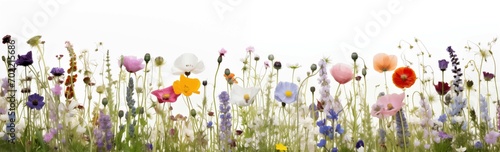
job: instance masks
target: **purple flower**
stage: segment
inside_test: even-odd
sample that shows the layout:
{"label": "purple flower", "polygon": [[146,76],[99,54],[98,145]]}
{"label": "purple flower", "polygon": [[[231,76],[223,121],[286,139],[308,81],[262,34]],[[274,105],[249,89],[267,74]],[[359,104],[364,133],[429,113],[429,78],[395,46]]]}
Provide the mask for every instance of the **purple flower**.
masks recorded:
{"label": "purple flower", "polygon": [[358,148],[363,147],[365,146],[363,140],[359,140],[356,144],[356,149],[360,149]]}
{"label": "purple flower", "polygon": [[125,66],[126,70],[131,73],[134,73],[144,68],[145,65],[142,62],[144,61],[140,58],[138,58],[134,56],[124,56],[123,59],[123,66]]}
{"label": "purple flower", "polygon": [[53,68],[52,68],[50,73],[54,75],[55,76],[60,76],[64,74],[64,72],[65,72],[63,68],[55,67]]}
{"label": "purple flower", "polygon": [[406,147],[409,141],[408,137],[410,136],[410,132],[408,130],[408,126],[406,118],[404,113],[402,109],[398,111],[395,116],[396,118],[396,123],[397,137],[399,144],[400,147]]}
{"label": "purple flower", "polygon": [[53,94],[57,96],[61,95],[62,86],[61,88],[60,84],[56,84],[51,90],[52,90]]}
{"label": "purple flower", "polygon": [[281,102],[288,104],[290,104],[296,101],[297,99],[298,91],[298,87],[296,84],[289,82],[279,82],[278,85],[277,85],[274,93],[275,99]]}
{"label": "purple flower", "polygon": [[18,55],[18,58],[15,63],[19,66],[28,66],[32,64],[33,62],[32,55],[32,51],[30,51],[25,55]]}
{"label": "purple flower", "polygon": [[7,91],[9,88],[8,78],[3,78],[2,81],[2,86],[1,86],[4,91]]}
{"label": "purple flower", "polygon": [[103,111],[101,111],[99,116],[98,123],[99,123],[98,128],[96,128],[94,129],[94,133],[96,140],[96,144],[99,150],[100,149],[104,149],[104,145],[105,147],[108,152],[109,151],[112,149],[113,145],[113,141],[114,135],[112,131],[112,124],[110,116],[105,114]]}
{"label": "purple flower", "polygon": [[335,147],[334,147],[331,152],[338,152],[338,149]]}
{"label": "purple flower", "polygon": [[213,122],[211,121],[210,120],[207,124],[207,128],[213,128]]}
{"label": "purple flower", "polygon": [[338,114],[333,110],[335,109],[331,109],[329,110],[328,111],[327,117],[328,119],[337,120],[338,118]]}
{"label": "purple flower", "polygon": [[442,114],[438,119],[438,121],[442,122],[443,124],[445,122],[447,118],[446,114]]}
{"label": "purple flower", "polygon": [[226,51],[223,47],[219,52],[220,56],[224,56],[227,52],[227,49]]}
{"label": "purple flower", "polygon": [[446,133],[442,131],[441,130],[438,134],[438,136],[442,139],[451,139],[452,137],[453,136],[449,135]]}
{"label": "purple flower", "polygon": [[439,67],[441,71],[445,71],[447,69],[449,62],[444,59],[438,61]]}
{"label": "purple flower", "polygon": [[43,102],[44,98],[45,97],[38,95],[40,94],[35,93],[29,96],[28,97],[28,102],[25,104],[31,109],[35,109],[39,110],[43,107],[45,103]]}
{"label": "purple flower", "polygon": [[495,75],[491,73],[483,71],[483,76],[485,81],[489,81],[495,77]]}
{"label": "purple flower", "polygon": [[494,144],[496,143],[498,138],[500,135],[500,133],[494,131],[490,131],[489,133],[485,135],[485,142],[488,144]]}
{"label": "purple flower", "polygon": [[321,148],[324,147],[325,147],[326,143],[326,140],[325,139],[321,139],[319,143],[317,143],[317,146]]}
{"label": "purple flower", "polygon": [[481,142],[482,141],[476,141],[474,145],[475,148],[477,149],[481,149],[483,146]]}
{"label": "purple flower", "polygon": [[220,125],[220,134],[219,134],[221,142],[222,141],[229,141],[223,145],[223,151],[227,150],[226,149],[226,146],[228,146],[231,140],[231,128],[232,124],[231,123],[231,119],[232,117],[230,112],[229,97],[228,93],[225,91],[224,91],[219,95],[220,105],[219,107],[221,112],[220,117],[221,118]]}

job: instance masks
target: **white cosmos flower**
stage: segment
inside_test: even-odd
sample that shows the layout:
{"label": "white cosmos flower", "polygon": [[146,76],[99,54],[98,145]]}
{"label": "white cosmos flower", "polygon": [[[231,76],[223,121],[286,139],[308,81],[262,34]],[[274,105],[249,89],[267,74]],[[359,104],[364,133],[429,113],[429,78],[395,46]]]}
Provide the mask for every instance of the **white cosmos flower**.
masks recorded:
{"label": "white cosmos flower", "polygon": [[261,89],[255,87],[245,88],[244,88],[238,85],[233,85],[231,93],[231,97],[229,102],[235,104],[239,106],[248,106],[253,103],[255,97]]}
{"label": "white cosmos flower", "polygon": [[466,151],[466,147],[461,146],[461,147],[455,150],[458,152],[465,152]]}
{"label": "white cosmos flower", "polygon": [[205,68],[204,64],[203,62],[198,60],[197,56],[191,53],[185,53],[180,56],[174,61],[174,66],[172,69],[173,74],[178,75],[185,74],[186,72],[191,73],[197,74],[203,72]]}

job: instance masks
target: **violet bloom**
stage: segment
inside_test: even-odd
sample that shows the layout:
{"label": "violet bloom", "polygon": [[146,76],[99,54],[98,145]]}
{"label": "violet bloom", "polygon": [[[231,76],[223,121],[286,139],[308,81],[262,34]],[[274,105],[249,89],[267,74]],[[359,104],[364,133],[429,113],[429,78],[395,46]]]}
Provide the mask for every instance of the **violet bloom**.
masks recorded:
{"label": "violet bloom", "polygon": [[64,70],[64,69],[59,67],[56,67],[52,68],[50,73],[55,76],[59,76],[63,75],[65,71]]}
{"label": "violet bloom", "polygon": [[449,62],[444,59],[438,61],[439,67],[441,71],[445,71],[447,69]]}
{"label": "violet bloom", "polygon": [[57,84],[51,89],[53,94],[57,96],[61,95],[62,86],[61,88],[60,84]]}
{"label": "violet bloom", "polygon": [[275,89],[274,95],[276,100],[283,103],[290,104],[296,101],[297,99],[298,91],[298,87],[296,84],[289,82],[279,82]]}
{"label": "violet bloom", "polygon": [[363,140],[360,139],[356,144],[356,149],[358,149],[365,146]]}
{"label": "violet bloom", "polygon": [[35,109],[39,110],[43,107],[45,103],[43,102],[44,98],[45,97],[38,95],[40,94],[35,93],[29,96],[28,97],[28,102],[25,104],[31,109]]}
{"label": "violet bloom", "polygon": [[15,65],[16,64],[19,66],[28,66],[32,64],[33,62],[32,55],[32,51],[30,51],[25,55],[18,55],[18,59],[15,61]]}
{"label": "violet bloom", "polygon": [[500,135],[500,133],[494,131],[490,131],[489,133],[485,135],[485,142],[488,144],[493,144],[497,143],[497,140]]}
{"label": "violet bloom", "polygon": [[438,136],[442,139],[451,139],[452,137],[453,136],[449,135],[446,133],[442,131],[440,131],[439,133],[438,131]]}
{"label": "violet bloom", "polygon": [[495,75],[491,73],[483,71],[483,76],[485,81],[489,81],[495,77]]}
{"label": "violet bloom", "polygon": [[123,59],[123,66],[125,66],[126,70],[131,73],[134,73],[138,71],[143,69],[145,65],[142,62],[144,61],[140,58],[138,58],[134,56],[124,56]]}

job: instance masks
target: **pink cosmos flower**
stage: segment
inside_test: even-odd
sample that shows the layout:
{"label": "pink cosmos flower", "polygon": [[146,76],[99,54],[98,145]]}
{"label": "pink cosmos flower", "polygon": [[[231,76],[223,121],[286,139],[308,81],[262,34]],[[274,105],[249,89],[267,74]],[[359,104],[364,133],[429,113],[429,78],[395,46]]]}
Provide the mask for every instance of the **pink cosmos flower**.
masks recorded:
{"label": "pink cosmos flower", "polygon": [[131,73],[134,73],[144,68],[145,65],[141,62],[143,62],[143,59],[135,57],[136,56],[124,56],[123,59],[123,66],[125,66],[126,70]]}
{"label": "pink cosmos flower", "polygon": [[500,135],[500,133],[494,131],[490,131],[489,133],[485,135],[485,142],[489,144],[493,144],[497,143],[497,140]]}
{"label": "pink cosmos flower", "polygon": [[54,95],[59,96],[61,94],[62,86],[61,88],[60,84],[57,84],[51,89]]}
{"label": "pink cosmos flower", "polygon": [[180,94],[175,94],[172,86],[166,88],[153,91],[152,92],[151,94],[155,95],[157,98],[159,103],[169,102],[171,103],[175,102]]}
{"label": "pink cosmos flower", "polygon": [[352,80],[353,76],[354,76],[352,67],[349,66],[349,65],[342,63],[337,63],[330,69],[330,73],[339,84],[344,84]]}
{"label": "pink cosmos flower", "polygon": [[405,93],[400,93],[402,94],[392,94],[383,96],[378,98],[377,102],[373,105],[372,104],[372,109],[371,114],[372,116],[380,118],[384,118],[395,115],[404,105],[403,100],[405,97]]}

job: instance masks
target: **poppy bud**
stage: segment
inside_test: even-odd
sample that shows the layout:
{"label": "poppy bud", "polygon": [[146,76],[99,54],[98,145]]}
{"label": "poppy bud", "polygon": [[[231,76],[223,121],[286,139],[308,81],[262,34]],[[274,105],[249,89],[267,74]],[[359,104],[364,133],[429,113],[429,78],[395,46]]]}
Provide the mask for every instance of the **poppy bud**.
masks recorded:
{"label": "poppy bud", "polygon": [[282,66],[280,61],[276,61],[274,64],[274,68],[277,70],[280,70]]}
{"label": "poppy bud", "polygon": [[256,55],[255,55],[254,59],[255,61],[259,61],[260,60],[260,56]]}
{"label": "poppy bud", "polygon": [[102,101],[102,103],[105,107],[108,103],[108,102],[107,98],[103,98]]}
{"label": "poppy bud", "polygon": [[317,65],[316,64],[312,64],[310,68],[313,73],[317,68]]}
{"label": "poppy bud", "polygon": [[354,51],[351,55],[351,57],[355,62],[357,60],[358,56],[359,55],[355,52]]}
{"label": "poppy bud", "polygon": [[205,81],[202,81],[202,85],[205,86],[207,85],[207,80],[203,80]]}
{"label": "poppy bud", "polygon": [[155,64],[156,66],[160,66],[164,64],[164,60],[163,57],[159,56],[155,58]]}
{"label": "poppy bud", "polygon": [[197,116],[196,115],[196,110],[195,109],[191,109],[190,111],[190,115],[193,117]]}
{"label": "poppy bud", "polygon": [[225,75],[230,75],[231,73],[229,69],[227,67],[224,72]]}
{"label": "poppy bud", "polygon": [[311,88],[310,86],[310,90],[313,94],[315,91],[315,87],[313,85]]}
{"label": "poppy bud", "polygon": [[119,118],[122,118],[124,115],[124,111],[123,110],[119,110],[118,114]]}
{"label": "poppy bud", "polygon": [[151,58],[150,53],[146,53],[144,57],[144,61],[145,61],[147,65],[148,63],[149,62]]}
{"label": "poppy bud", "polygon": [[474,84],[472,80],[468,80],[466,84],[468,88],[472,88],[473,84]]}
{"label": "poppy bud", "polygon": [[366,76],[367,72],[366,70],[368,69],[364,68],[362,70],[362,75],[365,76]]}
{"label": "poppy bud", "polygon": [[274,59],[274,55],[271,54],[268,56],[268,60],[273,61]]}
{"label": "poppy bud", "polygon": [[97,93],[102,94],[104,91],[105,90],[105,86],[103,85],[101,85],[97,87],[96,90]]}
{"label": "poppy bud", "polygon": [[218,63],[220,64],[222,61],[222,56],[219,56],[217,60]]}

